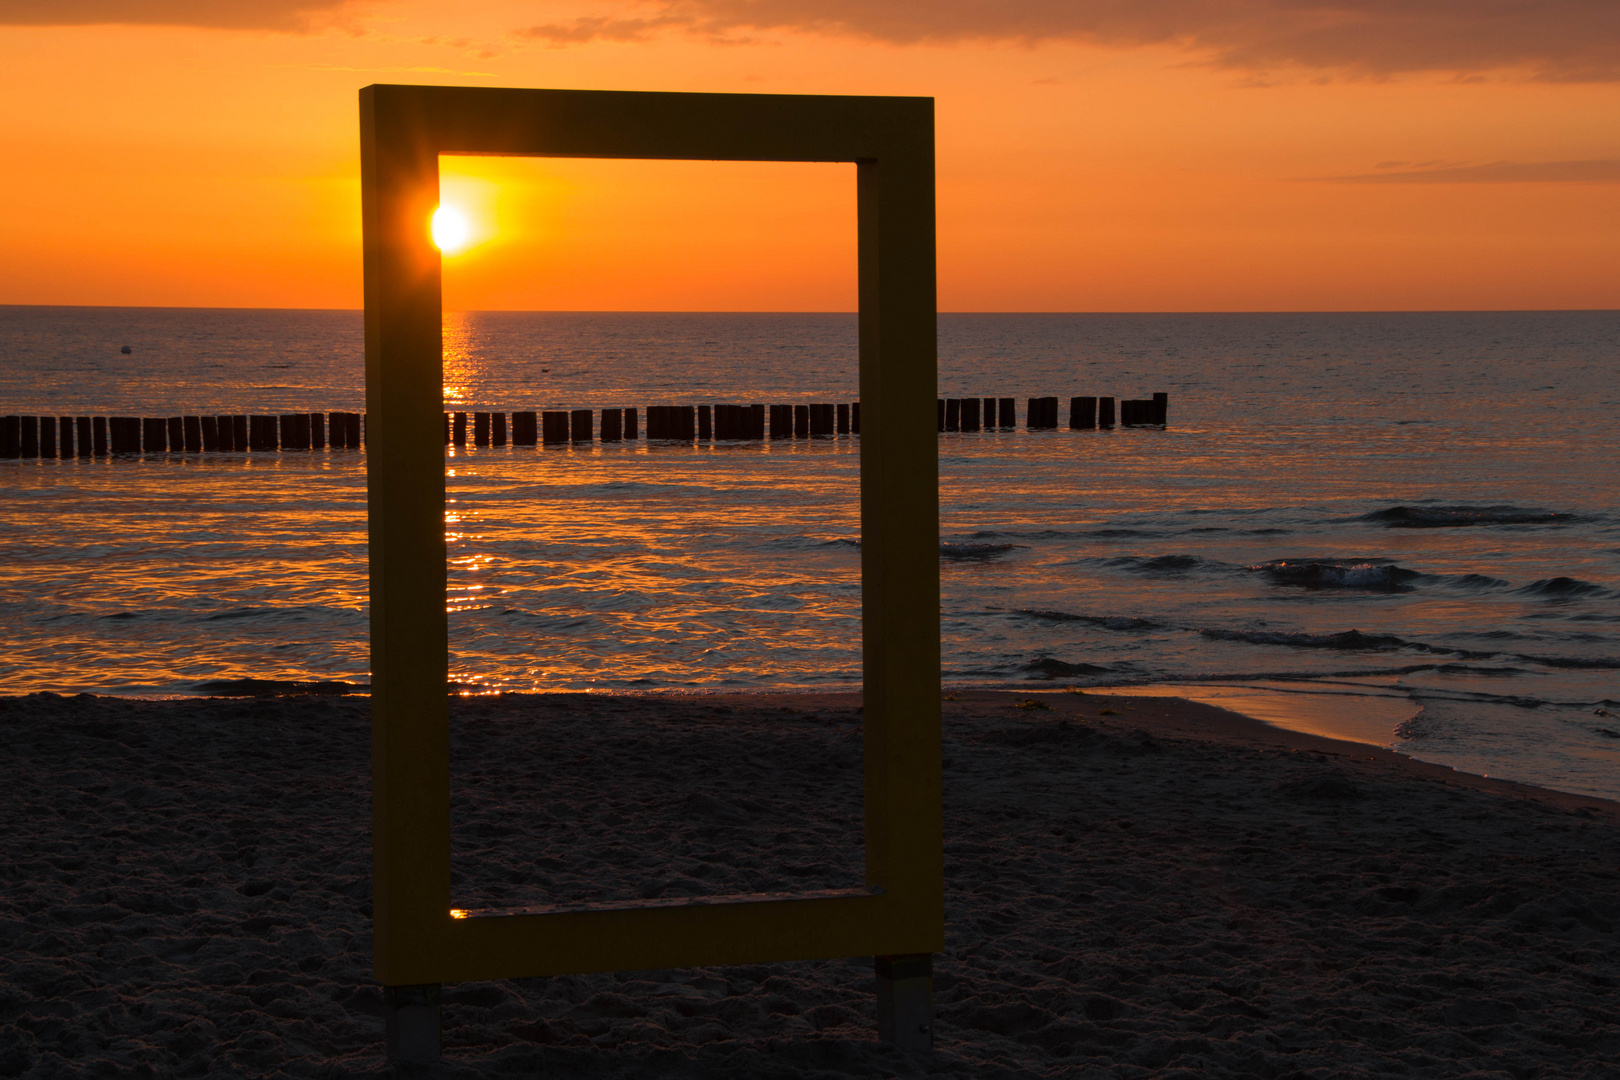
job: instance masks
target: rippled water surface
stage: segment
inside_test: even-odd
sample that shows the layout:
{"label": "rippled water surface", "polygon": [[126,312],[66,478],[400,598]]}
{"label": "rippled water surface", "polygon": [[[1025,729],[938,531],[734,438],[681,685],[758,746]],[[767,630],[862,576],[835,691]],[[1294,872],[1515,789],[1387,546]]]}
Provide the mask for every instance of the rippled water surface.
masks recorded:
{"label": "rippled water surface", "polygon": [[[1138,316],[942,315],[940,394],[1025,397],[1170,393],[1168,430],[948,433],[940,437],[945,676],[954,683],[1040,687],[1197,683],[1208,691],[1266,693],[1343,732],[1478,772],[1620,798],[1620,507],[1615,492],[1618,315],[1611,313]],[[460,681],[489,687],[647,689],[826,687],[859,683],[858,438],[752,444],[634,443],[457,451],[447,458],[453,670]],[[0,461],[0,608],[10,632],[0,668],[5,689],[185,694],[215,680],[367,680],[363,450],[270,454],[156,455],[112,461]],[[0,413],[138,415],[364,408],[358,313],[0,308]],[[855,395],[852,315],[486,314],[446,316],[446,401],[456,407],[505,410],[689,403],[850,401]]]}

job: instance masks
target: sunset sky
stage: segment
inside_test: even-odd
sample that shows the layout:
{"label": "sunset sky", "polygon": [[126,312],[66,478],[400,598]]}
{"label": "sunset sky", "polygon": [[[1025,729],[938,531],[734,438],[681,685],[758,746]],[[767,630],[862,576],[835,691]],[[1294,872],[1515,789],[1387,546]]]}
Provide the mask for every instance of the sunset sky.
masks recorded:
{"label": "sunset sky", "polygon": [[[1620,5],[1611,0],[868,0],[646,0],[642,2],[425,0],[0,0],[0,99],[7,163],[0,175],[0,303],[356,307],[360,301],[357,89],[370,83],[746,92],[928,95],[937,101],[940,308],[1027,311],[1620,308]],[[853,166],[444,159],[443,193],[465,209],[482,241],[445,262],[447,308],[695,310],[849,310],[855,303]]]}

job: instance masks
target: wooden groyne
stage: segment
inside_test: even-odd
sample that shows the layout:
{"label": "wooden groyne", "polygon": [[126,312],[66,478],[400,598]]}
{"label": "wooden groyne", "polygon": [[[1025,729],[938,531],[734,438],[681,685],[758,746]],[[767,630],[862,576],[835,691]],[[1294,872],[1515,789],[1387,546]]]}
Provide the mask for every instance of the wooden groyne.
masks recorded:
{"label": "wooden groyne", "polygon": [[[446,446],[521,446],[631,441],[642,437],[659,441],[704,442],[832,438],[860,433],[860,402],[796,404],[723,404],[510,412],[444,412],[443,436]],[[366,444],[364,413],[335,411],[324,413],[194,415],[154,418],[102,416],[6,416],[0,419],[0,458],[85,458],[156,453],[193,453],[355,450]],[[939,432],[973,432],[1017,429],[1017,398],[937,399]],[[1116,426],[1116,398],[1079,396],[1069,398],[1067,427],[1072,430],[1110,429]],[[1119,426],[1167,426],[1168,395],[1159,392],[1148,399],[1118,401]],[[1060,398],[1030,397],[1024,410],[1027,430],[1054,430],[1060,427]]]}

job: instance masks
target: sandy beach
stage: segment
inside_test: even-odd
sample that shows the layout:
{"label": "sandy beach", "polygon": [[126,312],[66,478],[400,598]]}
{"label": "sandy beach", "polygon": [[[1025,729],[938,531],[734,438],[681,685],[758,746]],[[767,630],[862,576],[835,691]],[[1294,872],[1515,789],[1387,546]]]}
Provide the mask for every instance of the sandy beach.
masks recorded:
{"label": "sandy beach", "polygon": [[[876,1042],[870,959],[606,974],[445,987],[446,1065],[414,1075],[614,1077],[1620,1077],[1620,804],[1465,776],[1372,748],[1278,729],[1217,708],[1166,698],[971,693],[945,703],[947,951],[936,959],[938,1049],[909,1057]],[[357,697],[147,701],[34,695],[0,699],[5,754],[0,910],[0,1076],[366,1076],[383,1074],[381,998],[369,972],[368,699]],[[561,695],[458,699],[452,707],[456,897],[470,906],[822,888],[860,880],[859,700],[843,695],[656,698]]]}

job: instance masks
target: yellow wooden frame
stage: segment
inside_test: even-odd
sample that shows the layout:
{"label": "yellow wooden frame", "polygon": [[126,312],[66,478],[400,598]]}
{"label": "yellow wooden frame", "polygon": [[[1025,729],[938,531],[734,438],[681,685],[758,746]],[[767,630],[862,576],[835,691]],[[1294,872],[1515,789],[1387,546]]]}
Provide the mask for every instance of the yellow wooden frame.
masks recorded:
{"label": "yellow wooden frame", "polygon": [[[378,981],[390,985],[849,956],[936,952],[943,948],[943,910],[936,405],[936,284],[932,99],[535,90],[375,85],[360,90],[372,657],[374,962]],[[857,164],[866,887],[838,892],[451,913],[440,254],[430,242],[429,219],[438,202],[440,154],[845,162]]]}

